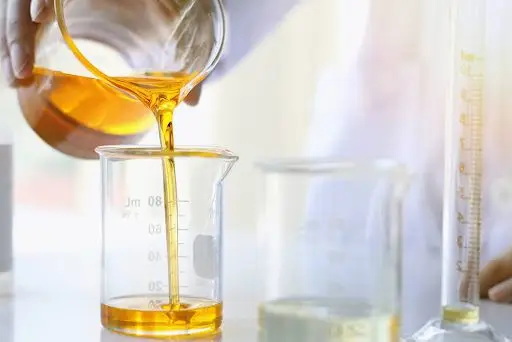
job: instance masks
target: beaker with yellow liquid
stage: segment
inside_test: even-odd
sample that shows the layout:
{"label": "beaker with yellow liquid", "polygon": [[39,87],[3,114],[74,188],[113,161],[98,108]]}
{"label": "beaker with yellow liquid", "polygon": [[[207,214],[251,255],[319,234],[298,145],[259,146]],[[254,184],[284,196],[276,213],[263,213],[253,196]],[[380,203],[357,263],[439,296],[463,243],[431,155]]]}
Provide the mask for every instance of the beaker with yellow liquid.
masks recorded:
{"label": "beaker with yellow liquid", "polygon": [[218,0],[150,0],[146,1],[130,0],[121,2],[113,0],[55,0],[55,20],[39,27],[36,39],[35,64],[32,78],[24,81],[22,87],[18,88],[18,96],[23,115],[36,134],[52,147],[72,157],[94,159],[98,157],[94,150],[97,146],[117,144],[134,144],[141,140],[155,125],[154,111],[164,101],[168,120],[170,108],[182,101],[195,85],[201,81],[216,65],[223,47],[225,26],[223,8]]}
{"label": "beaker with yellow liquid", "polygon": [[[105,146],[97,149],[102,165],[103,204],[102,237],[103,250],[101,316],[103,326],[109,330],[135,336],[161,338],[186,335],[199,336],[209,336],[220,332],[223,316],[221,267],[222,261],[222,195],[223,181],[239,157],[227,150],[211,148],[177,148],[172,151],[129,146]],[[175,168],[177,211],[171,226],[167,226],[167,211],[165,205],[166,189],[162,188],[161,179],[166,176],[161,164],[173,160]],[[166,239],[168,231],[177,238]]]}

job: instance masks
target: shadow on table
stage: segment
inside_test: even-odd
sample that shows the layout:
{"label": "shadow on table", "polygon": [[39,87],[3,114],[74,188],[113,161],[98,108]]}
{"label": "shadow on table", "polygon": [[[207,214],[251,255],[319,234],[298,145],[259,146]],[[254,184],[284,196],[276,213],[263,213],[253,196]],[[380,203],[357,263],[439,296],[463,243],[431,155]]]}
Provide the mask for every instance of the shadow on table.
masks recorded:
{"label": "shadow on table", "polygon": [[3,303],[0,297],[0,342],[14,342],[15,318],[15,314],[14,305],[9,301]]}
{"label": "shadow on table", "polygon": [[[121,334],[111,332],[105,329],[101,329],[101,342],[154,342],[154,339],[142,338],[121,335]],[[164,339],[168,342],[174,341],[187,342],[222,342],[222,334],[220,334],[215,336],[196,339]],[[5,342],[2,338],[0,341]],[[11,342],[11,340],[7,340],[7,342]]]}

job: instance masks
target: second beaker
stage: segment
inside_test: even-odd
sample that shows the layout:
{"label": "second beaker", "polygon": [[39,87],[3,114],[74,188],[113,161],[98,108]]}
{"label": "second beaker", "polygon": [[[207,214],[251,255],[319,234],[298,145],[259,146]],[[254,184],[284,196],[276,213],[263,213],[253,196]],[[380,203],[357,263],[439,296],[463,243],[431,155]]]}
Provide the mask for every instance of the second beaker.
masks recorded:
{"label": "second beaker", "polygon": [[[211,148],[178,148],[169,153],[158,148],[107,146],[96,149],[101,159],[102,179],[102,291],[101,306],[102,324],[107,329],[125,334],[148,337],[197,336],[214,334],[219,331],[222,321],[221,265],[222,255],[222,182],[238,158],[229,151]],[[170,226],[166,222],[167,213],[163,185],[162,162],[172,160],[175,169],[177,206],[169,205],[177,208]]]}
{"label": "second beaker", "polygon": [[259,239],[260,265],[262,300],[259,310],[260,342],[309,342],[328,341],[395,342],[399,340],[401,243],[401,206],[407,182],[405,170],[400,166],[388,161],[373,161],[364,163],[318,160],[287,160],[260,164],[266,179],[264,214],[258,227]]}

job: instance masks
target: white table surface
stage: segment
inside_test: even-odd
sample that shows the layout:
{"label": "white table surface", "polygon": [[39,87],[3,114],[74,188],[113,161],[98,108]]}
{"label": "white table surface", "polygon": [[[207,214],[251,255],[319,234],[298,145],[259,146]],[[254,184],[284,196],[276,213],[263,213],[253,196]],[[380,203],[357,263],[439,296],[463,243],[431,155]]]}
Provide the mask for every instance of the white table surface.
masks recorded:
{"label": "white table surface", "polygon": [[[110,333],[103,330],[100,325],[99,302],[99,228],[96,221],[81,219],[65,214],[18,210],[15,219],[15,253],[14,296],[0,296],[0,342],[138,342],[142,340]],[[225,319],[224,332],[221,340],[225,342],[256,342],[255,303],[253,299],[254,280],[251,276],[255,262],[253,250],[248,245],[252,239],[248,234],[225,234]],[[406,279],[403,286],[403,334],[412,333],[429,319],[435,317],[439,310],[439,261],[430,254],[422,258],[416,249],[414,258],[406,258],[404,265],[404,273],[413,275]],[[500,305],[483,301],[482,308],[483,318],[508,336],[512,336],[512,305]],[[89,225],[91,230],[76,228]]]}

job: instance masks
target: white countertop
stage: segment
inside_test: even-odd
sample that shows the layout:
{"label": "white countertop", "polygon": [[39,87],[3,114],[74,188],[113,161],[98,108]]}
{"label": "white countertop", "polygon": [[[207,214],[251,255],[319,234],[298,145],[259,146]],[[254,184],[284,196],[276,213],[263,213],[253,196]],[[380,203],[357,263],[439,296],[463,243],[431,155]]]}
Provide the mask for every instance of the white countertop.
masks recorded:
{"label": "white countertop", "polygon": [[[98,227],[96,223],[79,220],[69,215],[52,213],[22,212],[18,211],[15,220],[15,253],[14,296],[0,296],[0,342],[70,342],[138,342],[142,340],[105,332],[100,326],[99,301],[99,228],[92,228],[91,231],[75,229],[77,225],[89,225]],[[256,342],[255,302],[251,302],[254,280],[251,276],[251,266],[256,262],[247,245],[253,239],[247,234],[226,234],[225,241],[225,322],[222,342]],[[412,269],[424,271],[408,278],[404,284],[403,334],[410,334],[439,312],[439,275],[436,270],[440,261],[430,257],[405,260],[405,272]],[[482,307],[483,318],[507,335],[512,335],[512,306],[483,302]],[[38,218],[37,222],[48,222],[34,230],[34,217]]]}

